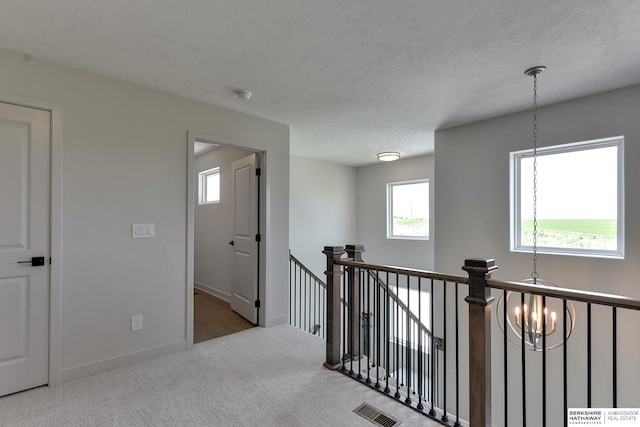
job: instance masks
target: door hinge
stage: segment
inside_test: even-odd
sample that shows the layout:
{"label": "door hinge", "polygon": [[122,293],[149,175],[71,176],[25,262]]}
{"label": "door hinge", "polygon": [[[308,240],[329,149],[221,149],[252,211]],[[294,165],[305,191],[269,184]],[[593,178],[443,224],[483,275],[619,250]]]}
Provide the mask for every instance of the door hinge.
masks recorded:
{"label": "door hinge", "polygon": [[261,242],[261,234],[256,234],[255,239],[256,242]]}
{"label": "door hinge", "polygon": [[260,308],[260,300],[255,300],[255,305],[254,303],[255,308]]}
{"label": "door hinge", "polygon": [[256,168],[256,176],[261,176],[261,168]]}

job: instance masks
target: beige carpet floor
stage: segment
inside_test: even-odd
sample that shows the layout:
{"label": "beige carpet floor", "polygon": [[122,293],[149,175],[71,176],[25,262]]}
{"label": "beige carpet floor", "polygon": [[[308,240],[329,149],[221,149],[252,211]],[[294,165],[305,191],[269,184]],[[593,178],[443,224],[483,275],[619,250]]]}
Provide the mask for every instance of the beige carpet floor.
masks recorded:
{"label": "beige carpet floor", "polygon": [[287,325],[268,328],[254,328],[195,345],[194,349],[181,352],[52,387],[44,387],[0,398],[0,426],[12,427],[163,426],[374,426],[369,422],[351,411],[365,402],[402,421],[402,426],[435,426],[439,424],[381,394],[338,373],[322,368],[325,341]]}

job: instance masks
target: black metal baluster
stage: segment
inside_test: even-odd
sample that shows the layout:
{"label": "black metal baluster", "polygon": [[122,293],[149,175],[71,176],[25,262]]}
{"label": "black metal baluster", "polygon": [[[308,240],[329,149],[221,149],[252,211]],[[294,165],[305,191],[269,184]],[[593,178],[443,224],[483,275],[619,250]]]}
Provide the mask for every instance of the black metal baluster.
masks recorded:
{"label": "black metal baluster", "polygon": [[289,321],[292,325],[293,320],[292,315],[292,308],[295,302],[293,298],[293,285],[295,282],[295,272],[292,261],[290,258],[289,265],[290,284],[289,295]]}
{"label": "black metal baluster", "polygon": [[326,338],[327,323],[326,323],[327,303],[327,291],[324,287],[321,291],[323,299],[323,306],[322,304],[323,310],[323,331],[326,331],[323,333],[323,337]]}
{"label": "black metal baluster", "polygon": [[342,298],[342,317],[341,321],[342,339],[342,371],[346,371],[346,363],[345,354],[347,351],[347,345],[346,341],[347,335],[346,331],[347,325],[347,305],[349,300],[347,296],[347,292],[346,277],[343,275],[341,280],[342,286],[341,285],[342,290],[341,294]]}
{"label": "black metal baluster", "polygon": [[[546,382],[547,351],[546,340],[546,330],[547,314],[544,310],[543,313],[538,314],[542,317],[542,347],[543,345],[542,356],[542,426],[546,427],[547,412],[546,397],[547,393]],[[546,309],[546,296],[542,295],[542,307]]]}
{"label": "black metal baluster", "polygon": [[422,290],[422,278],[418,277],[418,316],[417,335],[418,341],[417,352],[418,362],[417,360],[418,376],[418,382],[417,386],[418,390],[418,400],[417,409],[422,410],[424,407],[422,400],[424,394],[423,361],[424,357],[423,356],[422,324],[421,312]]}
{"label": "black metal baluster", "polygon": [[294,301],[295,301],[294,308],[294,325],[299,328],[300,328],[299,322],[298,320],[298,316],[300,300],[300,289],[297,288],[300,286],[300,281],[299,272],[300,268],[299,267],[295,269],[296,279],[294,286],[294,292],[295,296]]}
{"label": "black metal baluster", "polygon": [[385,386],[384,393],[390,393],[389,378],[391,370],[390,355],[390,335],[391,333],[390,328],[391,316],[390,309],[389,280],[389,272],[386,272],[384,295],[385,295],[385,310],[386,314],[385,319],[385,332],[384,337],[386,355],[385,359],[386,375],[385,382]]}
{"label": "black metal baluster", "polygon": [[431,389],[430,398],[430,409],[429,414],[434,418],[436,414],[435,405],[435,389],[436,381],[434,380],[435,374],[435,357],[434,352],[436,351],[435,347],[434,324],[434,289],[433,278],[430,281],[430,330],[431,334],[430,347],[430,359],[431,363],[430,374]]}
{"label": "black metal baluster", "polygon": [[363,379],[362,372],[362,368],[361,364],[362,360],[362,332],[363,328],[362,321],[363,319],[364,297],[362,277],[362,269],[357,269],[358,277],[358,282],[357,280],[358,288],[358,338],[357,342],[358,348],[358,359],[357,363],[358,367],[358,372],[356,377],[359,379]]}
{"label": "black metal baluster", "polygon": [[411,337],[410,316],[411,312],[410,307],[410,289],[411,285],[409,276],[407,276],[407,300],[406,321],[406,329],[405,333],[406,337],[405,341],[406,363],[405,376],[406,374],[406,381],[407,395],[405,399],[405,403],[409,404],[412,402],[411,397],[411,371],[412,373],[411,364]]}
{"label": "black metal baluster", "polygon": [[371,275],[369,270],[367,270],[366,275],[366,296],[367,301],[366,304],[366,314],[365,323],[364,327],[366,328],[365,333],[365,350],[367,358],[367,366],[366,364],[367,374],[366,383],[371,385],[370,370],[372,365],[371,360],[371,344],[372,332],[371,334],[372,323],[371,314],[372,316],[370,301],[371,297],[370,293],[371,283]]}
{"label": "black metal baluster", "polygon": [[310,293],[312,296],[312,303],[313,313],[311,317],[311,330],[315,336],[317,321],[317,302],[316,298],[317,290],[316,292],[317,285],[314,278],[310,277]]}
{"label": "black metal baluster", "polygon": [[303,292],[302,303],[303,304],[302,309],[303,312],[301,316],[301,327],[304,331],[308,330],[306,322],[307,322],[307,307],[308,303],[307,296],[307,280],[306,275],[302,281]]}
{"label": "black metal baluster", "polygon": [[[326,317],[327,310],[328,298],[327,300],[328,294],[327,289],[323,288],[322,292],[323,298],[323,309],[324,313],[323,318],[323,329],[325,332],[322,337],[327,337],[327,321],[326,323],[327,315]],[[344,306],[344,302],[340,305]]]}
{"label": "black metal baluster", "polygon": [[[353,316],[357,314],[354,311],[354,293],[353,289],[354,285],[352,279],[350,271],[347,275],[349,283],[348,289],[349,297],[349,312],[348,316],[349,340],[349,353],[350,365],[349,374],[352,375],[354,374],[353,367],[354,345]],[[349,270],[353,267],[347,267],[347,270]]]}
{"label": "black metal baluster", "polygon": [[503,289],[503,330],[503,379],[504,401],[504,426],[507,427],[508,425],[508,368],[507,363],[508,359],[507,354],[508,347],[507,346],[507,291]]}
{"label": "black metal baluster", "polygon": [[[323,308],[322,287],[318,281],[316,281],[317,298],[318,304],[318,311],[317,324],[321,330],[323,327],[322,322]],[[322,333],[319,329],[318,334],[318,336],[322,336]]]}
{"label": "black metal baluster", "polygon": [[313,331],[313,315],[314,317],[313,311],[314,309],[313,290],[311,277],[307,274],[305,274],[305,279],[307,283],[308,293],[309,297],[308,298],[308,309],[307,318],[308,320],[307,331]]}
{"label": "black metal baluster", "polygon": [[380,373],[381,351],[380,326],[382,314],[381,302],[380,297],[381,287],[379,277],[379,271],[376,271],[375,281],[376,291],[376,315],[376,346],[375,344],[376,352],[376,379],[375,388],[380,390],[381,386],[379,379],[380,377]]}
{"label": "black metal baluster", "polygon": [[459,391],[460,387],[459,382],[459,316],[458,303],[459,305],[458,293],[459,283],[456,282],[455,285],[455,388],[455,410],[456,420],[453,427],[460,427],[459,408]]}
{"label": "black metal baluster", "polygon": [[612,311],[612,357],[613,367],[612,378],[613,382],[612,387],[612,407],[616,409],[618,404],[617,401],[617,308],[613,306]]}
{"label": "black metal baluster", "polygon": [[525,319],[527,318],[527,314],[524,311],[524,293],[521,293],[521,304],[520,304],[522,315],[523,313],[521,324],[521,365],[522,373],[521,371],[522,383],[522,417],[523,427],[526,427],[526,368],[525,370],[526,363],[525,350],[526,352],[525,335]]}
{"label": "black metal baluster", "polygon": [[305,288],[308,294],[307,303],[307,313],[306,320],[307,324],[305,330],[310,331],[312,327],[312,317],[311,319],[313,306],[312,299],[312,294],[311,279],[309,275],[305,273]]}
{"label": "black metal baluster", "polygon": [[443,335],[442,337],[443,347],[443,413],[441,420],[444,422],[448,422],[447,407],[447,344],[446,346],[447,338],[447,282],[443,280]]}
{"label": "black metal baluster", "polygon": [[567,427],[568,425],[568,419],[567,415],[568,411],[568,375],[567,368],[568,370],[567,347],[567,315],[567,303],[566,299],[563,299],[563,365],[563,374],[564,408],[564,426]]}
{"label": "black metal baluster", "polygon": [[396,391],[394,397],[399,399],[401,397],[400,392],[400,379],[399,366],[400,356],[399,358],[400,347],[399,322],[400,324],[398,303],[399,295],[399,277],[398,273],[395,274],[396,290],[396,300],[395,305],[396,313],[396,330],[395,334],[396,348],[395,357],[396,379]]}
{"label": "black metal baluster", "polygon": [[590,408],[592,407],[592,358],[591,360],[592,352],[592,348],[591,321],[591,303],[587,303],[587,407]]}

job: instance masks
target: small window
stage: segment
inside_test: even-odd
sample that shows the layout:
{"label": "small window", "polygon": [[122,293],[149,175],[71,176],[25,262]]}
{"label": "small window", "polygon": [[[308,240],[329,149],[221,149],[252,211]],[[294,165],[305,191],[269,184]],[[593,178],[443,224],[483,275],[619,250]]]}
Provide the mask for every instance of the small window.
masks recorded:
{"label": "small window", "polygon": [[392,239],[406,239],[429,240],[429,183],[427,179],[393,183],[387,184],[387,238]]}
{"label": "small window", "polygon": [[[624,258],[623,136],[605,139],[541,148],[537,150],[536,196],[537,202],[536,216],[537,232],[536,244],[538,252],[547,253]],[[533,188],[534,184],[533,149],[511,153],[511,248],[515,251],[531,252],[533,248]]]}
{"label": "small window", "polygon": [[206,204],[219,203],[220,199],[220,168],[216,167],[205,171],[199,172],[199,204]]}

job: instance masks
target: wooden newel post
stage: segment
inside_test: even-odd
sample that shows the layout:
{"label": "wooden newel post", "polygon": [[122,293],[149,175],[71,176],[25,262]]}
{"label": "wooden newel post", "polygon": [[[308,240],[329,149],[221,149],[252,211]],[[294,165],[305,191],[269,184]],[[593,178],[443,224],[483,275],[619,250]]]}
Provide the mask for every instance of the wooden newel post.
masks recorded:
{"label": "wooden newel post", "polygon": [[486,281],[497,268],[493,259],[467,259],[463,268],[469,274],[469,296],[465,298],[469,305],[469,383],[470,427],[488,427],[492,426],[491,419],[491,303],[494,299],[491,295],[491,291],[486,285]]}
{"label": "wooden newel post", "polygon": [[333,369],[341,363],[340,345],[341,331],[341,294],[340,290],[342,273],[340,265],[335,264],[334,261],[339,260],[344,252],[343,246],[325,246],[323,252],[327,258],[327,268],[325,272],[327,287],[326,324],[326,358],[324,366],[328,368]]}
{"label": "wooden newel post", "polygon": [[350,258],[357,262],[363,262],[362,253],[366,251],[365,250],[363,245],[346,245],[346,251],[348,258]]}
{"label": "wooden newel post", "polygon": [[[347,332],[347,352],[352,359],[355,356],[361,356],[364,351],[366,355],[365,337],[368,332],[368,328],[364,331],[360,329],[365,326],[360,324],[360,319],[363,313],[362,308],[360,305],[362,292],[360,280],[360,268],[349,267],[348,272],[348,308],[349,326]],[[365,250],[363,245],[350,244],[346,246],[347,257],[355,262],[363,262],[362,255]]]}

